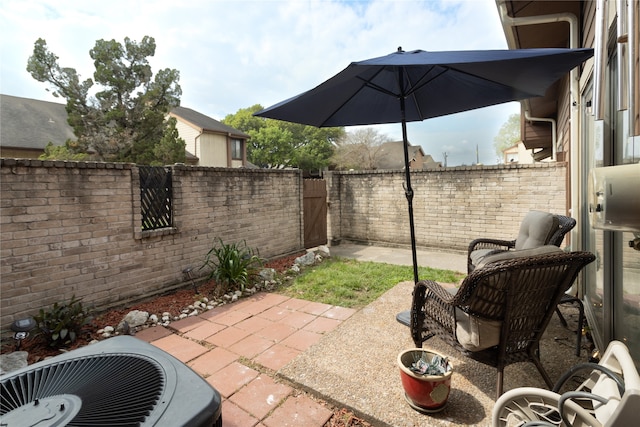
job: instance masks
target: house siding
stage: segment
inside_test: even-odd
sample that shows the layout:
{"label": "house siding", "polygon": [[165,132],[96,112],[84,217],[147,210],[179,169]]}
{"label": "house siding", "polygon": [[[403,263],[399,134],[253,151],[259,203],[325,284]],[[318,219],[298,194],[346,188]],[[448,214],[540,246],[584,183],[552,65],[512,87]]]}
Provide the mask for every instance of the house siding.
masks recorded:
{"label": "house siding", "polygon": [[181,138],[185,141],[186,145],[185,150],[197,157],[200,157],[200,142],[198,137],[200,134],[200,129],[195,128],[189,124],[188,124],[183,121],[177,116],[177,123],[176,127],[178,131]]}
{"label": "house siding", "polygon": [[[640,12],[640,2],[625,0],[604,1],[548,2],[501,1],[516,18],[534,15],[541,16],[560,12],[572,14],[580,19],[578,31],[582,38],[577,45],[594,48],[594,56],[576,69],[579,77],[578,89],[572,94],[566,79],[549,98],[548,106],[555,102],[557,106],[558,137],[563,147],[563,160],[571,161],[566,187],[572,191],[567,193],[567,205],[578,224],[572,231],[572,249],[591,251],[598,259],[585,268],[574,290],[582,297],[591,336],[597,348],[602,351],[610,341],[616,339],[625,342],[636,362],[640,361],[639,283],[640,253],[626,243],[633,240],[636,225],[626,226],[626,232],[615,226],[599,223],[594,216],[593,206],[601,203],[599,197],[605,197],[603,205],[607,207],[607,198],[615,194],[618,199],[627,199],[618,184],[607,183],[608,192],[595,194],[588,178],[591,174],[602,171],[601,167],[617,167],[638,162],[640,93],[637,89],[640,58],[637,41]],[[518,34],[509,48],[529,47],[543,40],[565,46],[569,27],[563,24],[550,39],[544,34],[510,29],[506,31],[507,36]],[[634,209],[630,203],[625,209]]]}
{"label": "house siding", "polygon": [[225,167],[232,166],[227,163],[228,155],[228,148],[227,137],[223,135],[203,133],[200,138],[200,146],[201,150],[200,161],[200,166],[219,167]]}
{"label": "house siding", "polygon": [[182,107],[177,107],[169,114],[177,119],[180,125],[178,129],[180,136],[186,141],[186,150],[197,157],[197,165],[209,167],[240,167],[244,166],[244,160],[239,162],[233,162],[230,155],[230,149],[229,142],[230,138],[237,138],[243,141],[243,145],[250,136],[238,130],[230,127],[212,118],[190,109]]}

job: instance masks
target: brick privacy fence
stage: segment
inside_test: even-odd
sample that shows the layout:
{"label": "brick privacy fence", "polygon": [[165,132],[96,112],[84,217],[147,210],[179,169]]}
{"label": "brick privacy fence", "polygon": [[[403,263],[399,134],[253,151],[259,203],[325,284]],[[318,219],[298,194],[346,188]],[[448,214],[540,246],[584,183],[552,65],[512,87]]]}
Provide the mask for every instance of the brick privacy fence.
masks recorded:
{"label": "brick privacy fence", "polygon": [[246,240],[247,246],[258,249],[261,257],[269,258],[303,249],[302,198],[302,174],[298,171],[226,169],[180,166],[172,166],[174,229],[141,232],[139,175],[136,166],[127,164],[0,159],[1,202],[0,215],[0,276],[1,288],[0,323],[4,331],[15,318],[35,314],[38,310],[75,295],[100,310],[169,290],[183,284],[182,270],[188,266],[199,267],[218,237],[228,244]]}
{"label": "brick privacy fence", "polygon": [[[3,331],[15,319],[75,295],[102,310],[184,285],[182,271],[187,266],[199,266],[217,237],[228,243],[246,241],[249,247],[259,249],[261,257],[271,258],[303,249],[303,184],[301,172],[172,166],[174,229],[142,232],[141,228],[140,195],[137,167],[128,164],[0,159],[0,203],[0,321]],[[470,240],[482,236],[515,238],[521,218],[531,209],[561,213],[565,211],[565,164],[545,164],[523,166],[450,167],[446,170],[412,172],[417,243],[422,247],[434,247],[444,250],[465,250]],[[351,240],[395,246],[407,246],[409,241],[407,206],[403,188],[404,173],[395,172],[332,172],[327,174],[328,198],[328,237],[330,241]]]}
{"label": "brick privacy fence", "polygon": [[[443,250],[466,250],[471,240],[480,237],[491,237],[511,240],[517,236],[520,221],[529,210],[537,210],[566,214],[566,163],[540,163],[532,165],[509,165],[462,167],[412,172],[411,178],[417,246],[436,248]],[[409,246],[410,238],[407,202],[403,186],[404,172],[375,171],[371,172],[333,172],[326,175],[330,203],[328,211],[329,223],[329,242],[336,242],[341,239],[394,246]]]}

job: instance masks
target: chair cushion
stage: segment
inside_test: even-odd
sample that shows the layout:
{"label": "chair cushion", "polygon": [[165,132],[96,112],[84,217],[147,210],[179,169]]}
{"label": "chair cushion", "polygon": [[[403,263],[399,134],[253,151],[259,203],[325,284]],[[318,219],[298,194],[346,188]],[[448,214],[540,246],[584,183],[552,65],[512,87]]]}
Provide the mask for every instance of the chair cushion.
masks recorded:
{"label": "chair cushion", "polygon": [[479,249],[472,251],[469,255],[472,265],[476,267],[480,264],[485,257],[498,253],[505,252],[505,250],[499,249],[492,249]]}
{"label": "chair cushion", "polygon": [[515,248],[517,250],[529,249],[546,245],[553,234],[559,228],[559,219],[550,213],[538,211],[530,211],[525,217],[521,224],[518,236],[516,239]]}
{"label": "chair cushion", "polygon": [[514,259],[521,257],[528,257],[549,254],[559,252],[563,252],[561,249],[553,245],[546,245],[544,246],[522,250],[515,250],[502,252],[484,257],[477,266],[478,269],[490,263],[498,261]]}
{"label": "chair cushion", "polygon": [[480,351],[494,346],[499,344],[502,322],[500,321],[485,319],[470,315],[461,310],[456,308],[456,336],[459,343],[466,349],[470,351]]}

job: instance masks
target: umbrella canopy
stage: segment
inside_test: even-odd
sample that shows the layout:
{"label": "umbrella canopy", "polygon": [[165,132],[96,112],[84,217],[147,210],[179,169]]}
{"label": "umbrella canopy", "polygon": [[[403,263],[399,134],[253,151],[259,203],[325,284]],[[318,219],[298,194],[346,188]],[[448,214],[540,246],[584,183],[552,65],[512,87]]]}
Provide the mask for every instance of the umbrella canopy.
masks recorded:
{"label": "umbrella canopy", "polygon": [[[400,50],[386,56],[352,63],[347,68],[315,88],[258,112],[257,116],[283,120],[320,127],[366,125],[420,121],[426,119],[522,99],[544,95],[547,88],[570,70],[593,55],[593,49],[524,49],[520,50],[500,50],[432,52],[418,50],[406,52]],[[403,117],[400,107],[400,99],[405,99],[405,112]]]}
{"label": "umbrella canopy", "polygon": [[410,179],[406,122],[418,121],[488,106],[544,95],[548,87],[569,71],[593,55],[593,49],[537,49],[431,52],[419,50],[405,52],[399,48],[397,52],[381,57],[351,63],[347,68],[315,88],[256,113],[257,116],[321,127],[402,123],[405,160],[405,192],[408,202],[414,272],[414,281],[418,281],[412,201],[413,195]]}

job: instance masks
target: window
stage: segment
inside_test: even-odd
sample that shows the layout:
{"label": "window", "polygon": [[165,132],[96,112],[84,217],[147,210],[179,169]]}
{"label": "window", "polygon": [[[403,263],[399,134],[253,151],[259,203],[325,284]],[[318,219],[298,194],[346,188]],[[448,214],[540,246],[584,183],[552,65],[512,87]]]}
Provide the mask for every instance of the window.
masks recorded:
{"label": "window", "polygon": [[238,139],[232,139],[231,142],[231,156],[233,160],[242,160],[243,158],[242,140]]}

